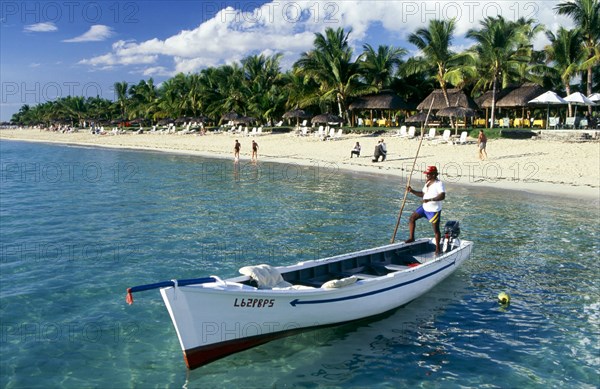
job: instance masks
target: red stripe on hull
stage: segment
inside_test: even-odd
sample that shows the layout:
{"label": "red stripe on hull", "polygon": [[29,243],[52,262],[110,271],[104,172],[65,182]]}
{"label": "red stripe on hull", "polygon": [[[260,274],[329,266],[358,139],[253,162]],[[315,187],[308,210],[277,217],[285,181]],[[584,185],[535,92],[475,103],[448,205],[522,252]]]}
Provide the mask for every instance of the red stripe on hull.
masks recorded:
{"label": "red stripe on hull", "polygon": [[374,320],[378,320],[386,317],[395,311],[411,303],[407,303],[383,313],[364,318],[341,322],[294,329],[279,332],[232,340],[190,349],[184,351],[184,359],[188,368],[193,369],[200,367],[235,353],[243,351],[277,339],[313,330],[343,325],[352,322],[357,322]]}
{"label": "red stripe on hull", "polygon": [[219,359],[238,352],[246,350],[271,341],[277,339],[292,335],[309,330],[315,329],[322,326],[302,328],[262,335],[232,340],[186,350],[184,352],[184,359],[188,368],[193,369],[197,368]]}

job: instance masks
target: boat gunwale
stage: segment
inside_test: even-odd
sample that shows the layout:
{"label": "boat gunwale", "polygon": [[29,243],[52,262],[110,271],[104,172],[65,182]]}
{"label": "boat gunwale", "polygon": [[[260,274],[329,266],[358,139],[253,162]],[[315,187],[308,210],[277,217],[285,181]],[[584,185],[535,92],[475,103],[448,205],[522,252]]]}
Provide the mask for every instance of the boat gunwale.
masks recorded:
{"label": "boat gunwale", "polygon": [[[216,277],[220,281],[201,284],[178,286],[178,288],[186,288],[188,292],[229,294],[233,293],[268,294],[281,295],[314,294],[321,293],[328,294],[333,292],[348,291],[356,292],[356,289],[363,287],[371,287],[373,282],[380,283],[387,279],[393,279],[410,273],[421,272],[425,269],[441,262],[470,245],[474,245],[472,241],[464,240],[459,240],[459,245],[440,256],[414,267],[409,267],[405,269],[392,271],[386,274],[365,279],[360,279],[353,284],[338,288],[309,287],[300,289],[294,289],[280,288],[262,289],[242,283],[251,279],[247,276],[238,276],[222,280]],[[292,265],[274,266],[283,274],[299,270],[322,266],[327,263],[333,263],[363,255],[369,255],[387,251],[396,247],[408,247],[434,241],[429,238],[422,238],[408,244],[396,243],[320,259],[301,262]],[[161,289],[175,288],[172,285]]]}

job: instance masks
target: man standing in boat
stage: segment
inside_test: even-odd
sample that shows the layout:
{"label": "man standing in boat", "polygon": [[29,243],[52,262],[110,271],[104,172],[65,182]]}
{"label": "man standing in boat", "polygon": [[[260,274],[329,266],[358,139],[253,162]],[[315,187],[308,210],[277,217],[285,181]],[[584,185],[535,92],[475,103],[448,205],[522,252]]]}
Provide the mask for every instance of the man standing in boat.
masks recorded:
{"label": "man standing in boat", "polygon": [[422,204],[414,211],[409,220],[409,239],[404,242],[409,243],[414,241],[414,236],[416,220],[426,216],[432,225],[435,236],[436,249],[435,253],[437,256],[440,252],[440,243],[441,235],[439,226],[440,222],[442,206],[442,202],[445,198],[445,188],[443,182],[438,179],[438,172],[436,166],[428,166],[424,173],[427,179],[422,191],[416,191],[409,185],[408,191],[417,196],[423,198]]}

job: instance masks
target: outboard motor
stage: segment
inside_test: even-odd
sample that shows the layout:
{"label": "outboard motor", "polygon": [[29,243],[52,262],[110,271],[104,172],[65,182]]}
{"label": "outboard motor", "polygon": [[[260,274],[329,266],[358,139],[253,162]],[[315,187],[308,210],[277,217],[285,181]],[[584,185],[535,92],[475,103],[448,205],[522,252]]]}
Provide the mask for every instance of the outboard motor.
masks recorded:
{"label": "outboard motor", "polygon": [[459,244],[458,239],[457,239],[460,234],[460,229],[458,221],[447,221],[444,227],[444,232],[443,247],[441,251],[446,252],[451,249],[452,246]]}

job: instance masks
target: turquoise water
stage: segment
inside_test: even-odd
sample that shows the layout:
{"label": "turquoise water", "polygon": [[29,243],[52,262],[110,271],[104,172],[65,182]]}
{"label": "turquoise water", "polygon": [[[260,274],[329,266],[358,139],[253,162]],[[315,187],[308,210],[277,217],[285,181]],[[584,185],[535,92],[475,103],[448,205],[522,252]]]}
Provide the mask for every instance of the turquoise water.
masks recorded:
{"label": "turquoise water", "polygon": [[[1,141],[0,192],[1,259],[0,264],[1,386],[7,388],[76,388],[175,387],[202,388],[240,387],[381,388],[414,387],[596,387],[600,385],[600,316],[598,203],[489,189],[463,188],[448,184],[443,219],[460,219],[464,238],[475,241],[473,258],[434,290],[405,307],[376,318],[286,338],[234,355],[190,372],[186,370],[177,338],[158,291],[136,294],[134,306],[125,304],[126,287],[176,278],[191,278],[211,275],[234,276],[241,266],[257,263],[288,264],[388,243],[402,198],[402,185],[397,179],[341,173],[334,165],[315,164],[309,167],[263,163],[258,167],[243,164],[236,170],[230,161],[169,154]],[[511,293],[512,304],[504,309],[495,302],[499,291]],[[398,239],[406,237],[406,218],[417,202],[409,198]],[[429,235],[429,227],[422,222],[417,228],[417,236]]]}

